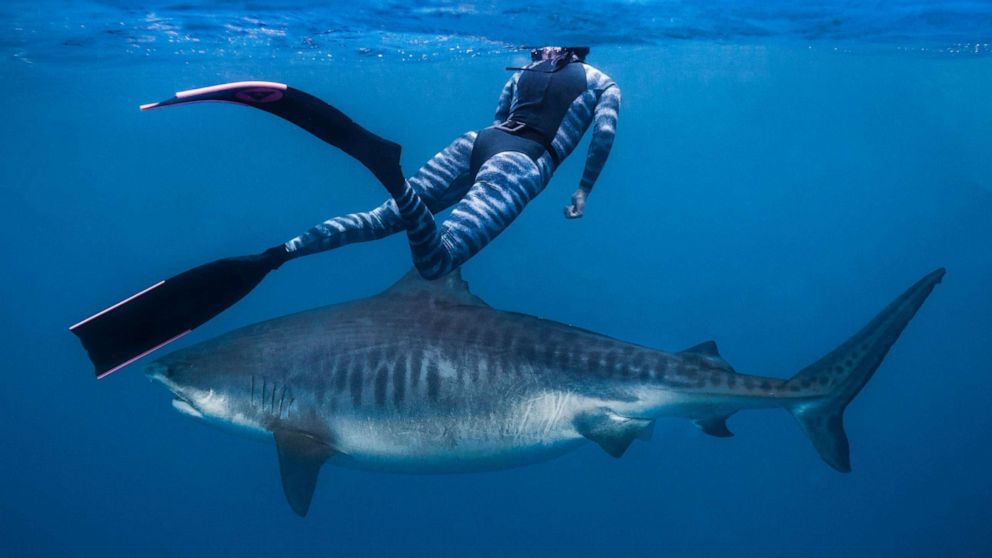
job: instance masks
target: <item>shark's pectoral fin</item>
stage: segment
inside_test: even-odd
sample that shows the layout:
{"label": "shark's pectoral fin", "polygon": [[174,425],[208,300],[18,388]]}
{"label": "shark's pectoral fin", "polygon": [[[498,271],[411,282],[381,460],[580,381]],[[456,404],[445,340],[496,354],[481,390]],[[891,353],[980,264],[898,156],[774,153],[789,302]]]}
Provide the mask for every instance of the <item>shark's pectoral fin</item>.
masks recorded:
{"label": "shark's pectoral fin", "polygon": [[635,439],[649,440],[653,430],[654,419],[648,419],[623,417],[607,409],[584,413],[576,417],[574,424],[579,434],[601,446],[610,455],[619,459]]}
{"label": "shark's pectoral fin", "polygon": [[320,468],[333,451],[329,446],[312,435],[300,431],[278,430],[273,432],[278,454],[283,489],[288,502],[293,511],[302,517],[307,514],[315,488]]}
{"label": "shark's pectoral fin", "polygon": [[695,420],[694,423],[702,432],[711,436],[727,438],[735,435],[730,431],[726,424],[726,421],[730,415],[710,417]]}

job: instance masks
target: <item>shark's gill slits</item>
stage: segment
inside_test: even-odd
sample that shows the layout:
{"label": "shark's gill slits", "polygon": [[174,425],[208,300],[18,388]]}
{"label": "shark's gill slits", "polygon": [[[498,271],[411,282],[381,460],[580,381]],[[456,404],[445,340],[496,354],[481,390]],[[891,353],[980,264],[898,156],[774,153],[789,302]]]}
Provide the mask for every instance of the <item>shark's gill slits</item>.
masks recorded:
{"label": "shark's gill slits", "polygon": [[278,409],[277,416],[282,417],[284,405],[287,393],[287,386],[283,384],[280,397]]}
{"label": "shark's gill slits", "polygon": [[295,401],[291,390],[287,384],[281,384],[264,376],[257,377],[253,375],[249,375],[249,403],[251,407],[270,417],[279,418],[288,418],[292,410],[292,406]]}
{"label": "shark's gill slits", "polygon": [[276,394],[278,386],[275,382],[274,384],[273,382],[272,389],[270,408],[270,412],[275,415],[276,399]]}

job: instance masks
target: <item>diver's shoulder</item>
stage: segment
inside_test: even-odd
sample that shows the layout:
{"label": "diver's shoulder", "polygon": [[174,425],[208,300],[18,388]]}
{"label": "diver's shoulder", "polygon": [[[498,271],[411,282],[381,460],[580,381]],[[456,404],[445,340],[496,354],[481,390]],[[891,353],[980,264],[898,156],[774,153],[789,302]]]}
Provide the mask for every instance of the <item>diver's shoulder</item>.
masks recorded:
{"label": "diver's shoulder", "polygon": [[580,62],[581,65],[585,72],[588,88],[596,90],[604,90],[610,87],[616,86],[615,82],[611,77],[601,70],[592,65],[585,62]]}

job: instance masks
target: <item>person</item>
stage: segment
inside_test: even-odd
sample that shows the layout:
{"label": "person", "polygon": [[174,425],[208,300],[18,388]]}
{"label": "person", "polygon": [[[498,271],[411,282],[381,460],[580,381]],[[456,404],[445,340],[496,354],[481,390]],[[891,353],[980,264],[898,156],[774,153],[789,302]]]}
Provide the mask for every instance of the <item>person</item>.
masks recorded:
{"label": "person", "polygon": [[[177,92],[173,98],[140,106],[141,110],[203,102],[231,103],[259,109],[289,121],[360,161],[385,187],[392,199],[373,210],[328,219],[288,242],[253,255],[215,260],[161,281],[68,328],[80,339],[100,379],[185,335],[246,296],[269,273],[290,260],[356,242],[371,241],[406,230],[415,267],[426,279],[438,279],[462,265],[499,235],[547,185],[557,168],[575,149],[588,127],[594,127],[581,181],[565,211],[565,218],[581,218],[589,195],[609,155],[615,135],[621,90],[609,76],[585,62],[588,47],[544,47],[531,50],[532,63],[515,71],[500,95],[494,123],[485,129],[464,134],[430,160],[413,176],[406,180],[399,162],[401,146],[371,133],[337,109],[310,94],[281,83],[260,81],[236,82]],[[434,215],[451,207],[449,217],[439,224]]]}
{"label": "person", "polygon": [[[589,48],[545,47],[532,50],[532,62],[523,68],[517,68],[500,95],[493,124],[483,130],[469,132],[456,139],[407,180],[386,185],[392,198],[374,210],[330,218],[284,244],[288,259],[330,250],[350,243],[372,241],[406,230],[415,267],[427,279],[439,278],[460,266],[490,243],[518,217],[528,203],[544,190],[559,165],[574,151],[588,127],[594,128],[581,180],[564,212],[566,219],[582,218],[587,200],[608,157],[614,140],[622,91],[610,77],[585,61]],[[434,215],[453,206],[450,216],[439,224]]]}

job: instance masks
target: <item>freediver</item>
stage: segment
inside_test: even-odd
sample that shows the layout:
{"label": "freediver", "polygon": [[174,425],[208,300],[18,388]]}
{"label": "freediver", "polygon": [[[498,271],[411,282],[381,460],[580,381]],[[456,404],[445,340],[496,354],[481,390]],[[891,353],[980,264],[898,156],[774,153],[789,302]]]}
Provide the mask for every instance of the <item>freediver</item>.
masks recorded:
{"label": "freediver", "polygon": [[[434,157],[412,177],[405,179],[399,163],[400,146],[369,132],[334,107],[304,92],[276,82],[238,82],[179,92],[173,99],[141,106],[142,110],[180,104],[218,101],[249,106],[286,119],[360,161],[386,188],[392,199],[371,211],[331,218],[286,243],[256,255],[223,259],[205,264],[161,282],[69,328],[81,340],[100,378],[183,336],[240,300],[270,272],[289,260],[352,243],[375,240],[406,230],[415,267],[426,280],[441,277],[465,263],[510,225],[528,203],[544,190],[560,163],[572,153],[591,124],[593,132],[580,183],[564,213],[569,220],[582,217],[588,197],[610,153],[614,139],[621,94],[614,80],[585,61],[589,47],[547,47],[531,49],[531,63],[515,70],[500,96],[493,125],[461,136]],[[438,225],[435,214],[452,207],[449,217]]]}
{"label": "freediver", "polygon": [[[466,262],[509,226],[531,200],[541,193],[562,161],[571,154],[591,124],[593,131],[582,178],[563,214],[569,219],[582,218],[586,201],[610,153],[615,134],[621,93],[614,80],[585,61],[589,48],[544,47],[531,51],[532,63],[516,71],[502,90],[492,126],[462,135],[434,157],[410,179],[385,184],[393,199],[370,211],[335,217],[319,224],[285,244],[286,260],[332,249],[351,243],[375,240],[406,230],[416,268],[427,280],[443,276]],[[433,215],[453,206],[450,216],[438,225]]]}

